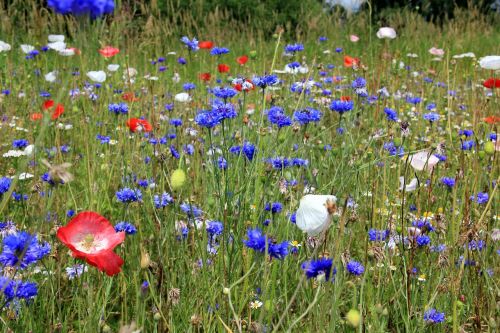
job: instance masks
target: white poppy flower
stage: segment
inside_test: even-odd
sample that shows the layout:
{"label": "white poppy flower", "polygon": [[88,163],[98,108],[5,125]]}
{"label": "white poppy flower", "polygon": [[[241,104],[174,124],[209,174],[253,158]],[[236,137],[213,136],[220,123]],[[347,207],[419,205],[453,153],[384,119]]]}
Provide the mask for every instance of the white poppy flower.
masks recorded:
{"label": "white poppy flower", "polygon": [[327,202],[336,203],[336,197],[332,195],[315,195],[307,194],[300,201],[299,207],[296,213],[296,224],[302,231],[307,232],[309,236],[313,236],[317,235],[326,229],[329,225],[331,218],[327,206]]}
{"label": "white poppy flower", "polygon": [[57,78],[57,71],[54,71],[50,72],[44,75],[46,81],[52,83],[53,81],[54,83]]}
{"label": "white poppy flower", "polygon": [[489,70],[500,70],[500,56],[488,56],[484,57],[479,60],[479,64],[481,68]]}
{"label": "white poppy flower", "polygon": [[48,47],[51,49],[59,52],[65,50],[66,48],[66,43],[65,43],[61,41],[56,41],[58,42],[48,43],[47,46]]}
{"label": "white poppy flower", "polygon": [[416,190],[418,185],[418,181],[417,178],[413,178],[408,185],[408,183],[407,182],[405,186],[405,180],[403,176],[399,177],[400,182],[400,186],[399,190],[402,191],[403,191],[403,187],[405,190],[405,192],[410,192]]}
{"label": "white poppy flower", "polygon": [[410,163],[413,168],[418,171],[422,171],[425,167],[428,171],[432,171],[433,167],[439,162],[439,159],[435,156],[426,151],[422,151],[424,152],[419,152],[414,154],[409,157]]}
{"label": "white poppy flower", "polygon": [[474,58],[476,57],[474,53],[473,52],[469,52],[467,53],[460,54],[458,55],[454,55],[453,57],[454,59],[469,58]]}
{"label": "white poppy flower", "polygon": [[26,44],[22,44],[21,47],[22,51],[26,54],[27,54],[33,51],[34,49],[35,51],[35,47],[31,45]]}
{"label": "white poppy flower", "polygon": [[0,41],[0,53],[3,52],[10,51],[11,49],[11,45],[2,41]]}
{"label": "white poppy flower", "polygon": [[189,94],[185,92],[183,92],[175,95],[175,98],[174,96],[175,101],[184,103],[187,102],[191,101],[191,98]]}
{"label": "white poppy flower", "polygon": [[120,65],[116,64],[109,64],[107,67],[108,71],[113,72],[117,71],[119,69]]}
{"label": "white poppy flower", "polygon": [[48,34],[48,41],[53,43],[56,42],[64,42],[65,38],[65,36],[63,35],[50,34],[49,36]]}
{"label": "white poppy flower", "polygon": [[101,83],[105,81],[106,79],[106,73],[103,71],[91,71],[87,72],[87,77],[93,81],[96,82]]}
{"label": "white poppy flower", "polygon": [[377,31],[376,36],[380,39],[392,39],[396,38],[397,35],[395,30],[393,28],[389,27],[382,27]]}
{"label": "white poppy flower", "polygon": [[73,49],[63,49],[58,51],[60,55],[65,56],[71,56],[75,55],[75,50]]}

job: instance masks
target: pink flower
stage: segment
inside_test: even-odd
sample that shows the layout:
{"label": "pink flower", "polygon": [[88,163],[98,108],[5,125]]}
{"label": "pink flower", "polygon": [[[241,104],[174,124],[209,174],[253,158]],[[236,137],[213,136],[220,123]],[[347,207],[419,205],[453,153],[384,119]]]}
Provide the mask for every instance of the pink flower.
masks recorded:
{"label": "pink flower", "polygon": [[410,163],[413,168],[417,171],[421,171],[425,169],[429,170],[427,171],[432,171],[433,167],[439,162],[439,159],[435,156],[426,151],[422,151],[424,152],[419,152],[409,156]]}
{"label": "pink flower", "polygon": [[429,53],[435,56],[442,57],[444,56],[445,52],[443,49],[437,49],[439,48],[431,47],[433,48],[429,49]]}
{"label": "pink flower", "polygon": [[360,38],[356,35],[350,35],[350,41],[354,43],[358,42]]}

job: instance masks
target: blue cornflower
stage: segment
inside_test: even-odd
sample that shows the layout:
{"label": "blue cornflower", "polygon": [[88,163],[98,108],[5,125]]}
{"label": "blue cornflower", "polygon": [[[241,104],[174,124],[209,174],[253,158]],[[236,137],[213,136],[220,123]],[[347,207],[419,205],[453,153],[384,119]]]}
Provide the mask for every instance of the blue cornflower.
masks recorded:
{"label": "blue cornflower", "polygon": [[73,217],[75,215],[75,211],[71,209],[66,212],[66,216],[69,218]]}
{"label": "blue cornflower", "polygon": [[488,137],[489,139],[489,140],[493,141],[497,141],[497,134],[493,132],[491,133],[490,133]]}
{"label": "blue cornflower", "polygon": [[431,324],[435,324],[439,323],[444,322],[445,318],[445,316],[444,312],[439,312],[435,309],[431,308],[425,312],[423,318],[426,323]]}
{"label": "blue cornflower", "polygon": [[9,191],[10,186],[13,180],[7,177],[3,177],[1,178],[0,179],[0,195],[1,195]]}
{"label": "blue cornflower", "polygon": [[3,240],[3,245],[2,252],[0,255],[0,263],[3,265],[12,267],[17,266],[22,269],[40,260],[50,252],[51,248],[48,243],[39,243],[36,235],[32,235],[26,232],[20,232],[6,236]]}
{"label": "blue cornflower", "polygon": [[376,241],[385,241],[389,235],[390,234],[389,230],[382,230],[370,229],[368,232],[369,241],[375,242]]}
{"label": "blue cornflower", "polygon": [[199,50],[198,41],[195,37],[191,40],[189,40],[189,38],[185,36],[181,38],[181,42],[183,42],[188,49],[188,50],[192,51],[196,51]]}
{"label": "blue cornflower", "polygon": [[265,208],[266,211],[270,211],[274,214],[278,213],[282,211],[283,205],[279,202],[275,202],[271,203],[266,203]]}
{"label": "blue cornflower", "polygon": [[228,168],[228,164],[226,159],[224,157],[220,156],[219,158],[218,156],[218,161],[217,161],[219,169],[226,170]]}
{"label": "blue cornflower", "polygon": [[280,157],[276,157],[274,158],[269,158],[265,160],[268,163],[274,168],[272,169],[277,169],[279,170],[290,167],[291,165],[291,160],[288,158]]}
{"label": "blue cornflower", "polygon": [[476,241],[475,240],[471,240],[468,244],[468,249],[472,251],[481,251],[485,248],[486,244],[484,240],[480,240]]}
{"label": "blue cornflower", "polygon": [[123,221],[122,221],[118,223],[114,226],[116,232],[124,232],[129,235],[132,235],[138,232],[136,228],[133,224]]}
{"label": "blue cornflower", "polygon": [[214,99],[212,102],[212,112],[218,117],[219,121],[221,121],[225,119],[231,119],[236,117],[237,113],[234,105],[230,103],[227,103],[220,99]]}
{"label": "blue cornflower", "polygon": [[441,183],[448,187],[450,189],[455,186],[455,179],[450,177],[442,177],[441,179]]}
{"label": "blue cornflower", "polygon": [[415,105],[420,103],[421,102],[421,98],[419,97],[410,97],[410,96],[406,98],[406,101],[411,104],[414,104]]}
{"label": "blue cornflower", "polygon": [[471,150],[475,145],[475,141],[471,140],[465,140],[467,141],[463,141],[461,145],[461,149],[464,150]]}
{"label": "blue cornflower", "polygon": [[357,89],[364,88],[366,85],[366,81],[365,79],[361,77],[357,77],[351,84],[351,86],[353,89]]}
{"label": "blue cornflower", "polygon": [[383,148],[387,151],[389,152],[390,156],[396,156],[394,155],[400,156],[400,157],[404,155],[404,147],[402,146],[396,146],[393,141],[388,142],[384,143]]}
{"label": "blue cornflower", "polygon": [[195,149],[193,145],[191,144],[186,144],[188,145],[183,145],[183,151],[188,155],[193,155],[195,151]]}
{"label": "blue cornflower", "polygon": [[398,116],[396,111],[390,108],[386,108],[388,107],[384,108],[384,111],[386,115],[388,121],[398,122]]}
{"label": "blue cornflower", "polygon": [[430,237],[426,235],[418,235],[416,238],[416,242],[418,246],[418,247],[422,247],[426,246],[430,244]]}
{"label": "blue cornflower", "polygon": [[244,245],[256,251],[261,252],[265,252],[265,250],[267,242],[267,237],[262,232],[262,230],[261,230],[257,228],[253,229],[248,229],[247,232],[247,237],[248,239],[243,241]]}
{"label": "blue cornflower", "polygon": [[179,159],[180,157],[180,155],[175,146],[173,144],[171,145],[170,146],[170,150],[171,154],[174,158]]}
{"label": "blue cornflower", "polygon": [[12,146],[17,149],[21,149],[27,147],[29,143],[28,140],[24,139],[19,139],[17,140],[13,140]]}
{"label": "blue cornflower", "polygon": [[96,138],[100,141],[101,144],[109,144],[110,140],[111,140],[109,136],[104,136],[99,134],[97,136],[96,134]]}
{"label": "blue cornflower", "polygon": [[255,154],[256,149],[255,145],[248,142],[245,142],[243,145],[242,150],[244,154],[250,162],[251,161],[252,161]]}
{"label": "blue cornflower", "polygon": [[209,129],[214,127],[220,123],[220,119],[218,115],[215,112],[206,110],[202,110],[198,112],[198,113],[195,117],[195,122],[200,126],[204,127],[209,128]]}
{"label": "blue cornflower", "polygon": [[347,271],[351,274],[358,276],[363,274],[365,269],[363,265],[356,261],[352,260],[348,262],[346,266]]}
{"label": "blue cornflower", "polygon": [[272,74],[270,75],[258,76],[254,76],[252,79],[252,83],[257,86],[263,89],[264,89],[269,86],[273,86],[278,84],[280,81],[277,75]]}
{"label": "blue cornflower", "polygon": [[466,129],[464,130],[460,130],[459,133],[460,136],[470,137],[471,136],[474,134],[473,130],[470,130]]}
{"label": "blue cornflower", "polygon": [[2,291],[7,301],[10,301],[16,298],[28,300],[36,296],[38,292],[37,284],[33,282],[26,282],[19,280],[10,280],[8,277],[2,276],[0,278],[0,291]]}
{"label": "blue cornflower", "polygon": [[219,221],[210,221],[207,226],[206,229],[206,230],[209,235],[210,236],[214,236],[221,235],[224,229],[224,228],[223,224]]}
{"label": "blue cornflower", "polygon": [[328,40],[328,38],[323,36],[320,36],[318,40],[320,41],[318,42],[324,42]]}
{"label": "blue cornflower", "polygon": [[166,192],[164,192],[161,196],[157,195],[154,195],[153,200],[154,204],[156,208],[161,208],[165,207],[174,202],[174,201],[170,194]]}
{"label": "blue cornflower", "polygon": [[180,205],[181,210],[185,213],[186,213],[188,217],[200,217],[203,213],[203,212],[200,208],[196,206],[185,202]]}
{"label": "blue cornflower", "polygon": [[283,108],[276,106],[272,106],[267,112],[267,117],[269,122],[278,126],[278,128],[289,126],[292,124],[292,120],[286,115],[284,110],[283,109]]}
{"label": "blue cornflower", "polygon": [[175,118],[171,119],[169,123],[171,124],[169,125],[172,125],[176,127],[181,126],[183,122],[182,121],[182,120],[178,118]]}
{"label": "blue cornflower", "polygon": [[333,261],[329,258],[320,258],[320,259],[308,261],[302,263],[301,267],[308,279],[317,277],[323,275],[326,281],[334,280],[334,276],[336,273],[336,268],[332,267]]}
{"label": "blue cornflower", "polygon": [[142,201],[142,195],[141,190],[137,189],[124,188],[116,192],[116,197],[120,202],[125,203],[129,203],[133,202]]}
{"label": "blue cornflower", "polygon": [[307,167],[309,164],[309,160],[300,158],[293,158],[291,162],[292,162],[292,166],[301,167]]}
{"label": "blue cornflower", "polygon": [[293,212],[293,213],[289,215],[289,221],[292,223],[296,224],[296,212]]}
{"label": "blue cornflower", "polygon": [[296,52],[299,52],[304,50],[304,48],[303,44],[297,43],[293,44],[289,44],[284,47],[284,49],[286,53],[290,53],[292,54]]}
{"label": "blue cornflower", "polygon": [[436,113],[432,112],[423,115],[423,119],[428,121],[432,123],[439,120],[440,119],[440,115]]}
{"label": "blue cornflower", "polygon": [[212,94],[219,98],[226,100],[226,99],[231,98],[237,95],[238,91],[235,89],[231,87],[216,87],[212,89]]}
{"label": "blue cornflower", "polygon": [[322,114],[319,110],[314,109],[314,108],[307,107],[304,109],[295,111],[294,116],[294,120],[298,122],[303,125],[307,124],[311,122],[317,122],[321,120]]}
{"label": "blue cornflower", "polygon": [[282,260],[289,254],[288,247],[289,249],[289,243],[288,241],[284,241],[276,244],[270,243],[268,247],[268,252],[270,256],[277,259]]}
{"label": "blue cornflower", "polygon": [[419,219],[412,222],[412,226],[416,227],[424,231],[431,232],[433,232],[435,229],[432,225],[429,220],[426,219],[422,220]]}
{"label": "blue cornflower", "polygon": [[193,90],[197,87],[196,86],[194,83],[188,82],[189,83],[184,83],[183,86],[183,90],[188,91]]}
{"label": "blue cornflower", "polygon": [[60,14],[72,14],[78,16],[89,15],[94,19],[113,12],[115,7],[114,0],[102,0],[98,1],[84,0],[68,0],[64,1],[56,0],[48,0],[47,2],[48,6],[52,8],[56,12]]}
{"label": "blue cornflower", "polygon": [[345,101],[339,100],[333,100],[331,104],[330,103],[330,108],[331,110],[339,113],[340,114],[342,114],[353,109],[354,105],[354,102],[350,100]]}
{"label": "blue cornflower", "polygon": [[447,248],[448,247],[444,244],[437,244],[439,245],[432,246],[430,247],[430,251],[433,252],[439,253],[444,252]]}
{"label": "blue cornflower", "polygon": [[177,61],[180,65],[184,65],[187,64],[187,60],[183,57],[178,57]]}
{"label": "blue cornflower", "polygon": [[484,204],[488,202],[489,197],[488,193],[483,192],[479,192],[477,195],[477,200],[476,198],[473,194],[470,198],[471,201],[475,201],[479,204]]}
{"label": "blue cornflower", "polygon": [[285,65],[291,69],[295,69],[300,67],[302,65],[297,61],[293,61],[295,62],[287,63],[289,64]]}
{"label": "blue cornflower", "polygon": [[431,111],[436,109],[436,104],[434,103],[430,103],[426,105],[426,110]]}
{"label": "blue cornflower", "polygon": [[226,54],[227,54],[231,51],[227,48],[223,47],[213,47],[210,52],[210,54],[214,56],[218,56]]}

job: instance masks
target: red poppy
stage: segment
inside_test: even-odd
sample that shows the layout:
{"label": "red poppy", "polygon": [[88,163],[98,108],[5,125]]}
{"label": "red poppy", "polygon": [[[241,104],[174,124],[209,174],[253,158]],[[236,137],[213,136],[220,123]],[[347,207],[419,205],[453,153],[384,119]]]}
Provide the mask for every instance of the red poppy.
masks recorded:
{"label": "red poppy", "polygon": [[102,55],[107,58],[111,57],[119,53],[121,51],[117,48],[115,48],[111,46],[105,46],[105,47],[99,50],[98,52]]}
{"label": "red poppy", "polygon": [[128,102],[134,102],[139,100],[139,98],[135,97],[134,93],[132,92],[127,92],[122,94],[122,99]]}
{"label": "red poppy", "polygon": [[43,114],[41,113],[33,113],[32,115],[31,113],[30,119],[34,121],[39,120],[43,118]]}
{"label": "red poppy", "polygon": [[225,73],[229,72],[230,68],[227,64],[220,64],[219,63],[218,68],[219,73]]}
{"label": "red poppy", "polygon": [[78,48],[72,47],[68,48],[68,50],[70,50],[74,52],[75,54],[80,55],[81,53],[81,52]]}
{"label": "red poppy", "polygon": [[239,83],[234,84],[234,88],[238,91],[240,92],[242,91],[247,92],[253,90],[255,87],[253,83],[249,80],[247,78],[243,84]]}
{"label": "red poppy", "polygon": [[494,125],[495,125],[495,124],[500,122],[500,117],[498,116],[491,116],[484,118],[484,121],[489,124]]}
{"label": "red poppy", "polygon": [[198,43],[198,47],[201,49],[212,49],[214,44],[212,41],[201,41]]}
{"label": "red poppy", "polygon": [[483,86],[490,89],[496,88],[500,88],[500,79],[490,78],[483,82]]}
{"label": "red poppy", "polygon": [[203,81],[207,82],[210,81],[211,77],[211,74],[207,72],[208,73],[201,73],[199,74],[199,78]]}
{"label": "red poppy", "polygon": [[57,236],[72,252],[72,256],[79,259],[84,259],[89,264],[96,267],[101,271],[104,271],[109,277],[119,273],[124,262],[122,258],[113,252],[115,247],[124,241],[125,236],[125,232],[116,232],[114,228],[107,219],[95,212],[88,211],[77,214],[66,226],[60,227],[57,231]]}
{"label": "red poppy", "polygon": [[152,130],[152,126],[147,120],[136,118],[129,118],[126,124],[129,128],[131,132],[149,132]]}
{"label": "red poppy", "polygon": [[248,56],[244,55],[242,56],[241,56],[236,59],[239,64],[242,65],[246,64],[248,60]]}
{"label": "red poppy", "polygon": [[351,97],[349,96],[341,96],[340,100],[343,102],[346,102],[351,100]]}
{"label": "red poppy", "polygon": [[[55,108],[53,112],[52,111],[51,119],[54,120],[56,119],[64,113],[64,107],[63,105],[58,103]],[[43,107],[42,105],[43,110],[49,110],[53,108],[54,106],[54,101],[52,100],[48,100],[44,102]],[[38,116],[32,115],[32,120],[37,120],[42,118],[42,116]]]}
{"label": "red poppy", "polygon": [[360,62],[360,60],[361,59],[348,56],[344,56],[344,67],[348,67],[359,66]]}

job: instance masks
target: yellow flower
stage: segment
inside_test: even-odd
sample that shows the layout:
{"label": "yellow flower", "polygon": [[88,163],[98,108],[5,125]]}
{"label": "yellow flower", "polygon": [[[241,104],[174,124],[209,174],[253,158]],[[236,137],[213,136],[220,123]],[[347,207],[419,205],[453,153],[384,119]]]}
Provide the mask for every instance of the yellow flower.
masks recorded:
{"label": "yellow flower", "polygon": [[426,281],[426,276],[425,274],[421,274],[418,278],[419,281],[424,282]]}
{"label": "yellow flower", "polygon": [[291,241],[290,244],[292,247],[297,248],[301,247],[301,245],[298,241],[294,240],[295,241]]}

